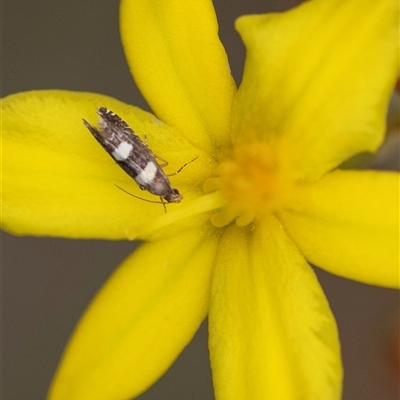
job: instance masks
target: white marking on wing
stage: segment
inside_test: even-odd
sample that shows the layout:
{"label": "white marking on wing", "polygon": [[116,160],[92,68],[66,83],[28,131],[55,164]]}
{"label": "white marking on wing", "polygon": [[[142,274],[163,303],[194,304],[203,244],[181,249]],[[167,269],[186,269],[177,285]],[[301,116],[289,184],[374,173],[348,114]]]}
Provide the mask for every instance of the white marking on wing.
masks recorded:
{"label": "white marking on wing", "polygon": [[135,180],[140,184],[145,185],[151,183],[153,180],[157,171],[157,166],[153,163],[155,162],[149,162],[143,170],[136,176]]}
{"label": "white marking on wing", "polygon": [[127,159],[128,158],[133,146],[132,145],[132,144],[125,142],[121,142],[117,148],[112,152],[112,156],[118,161],[123,161]]}

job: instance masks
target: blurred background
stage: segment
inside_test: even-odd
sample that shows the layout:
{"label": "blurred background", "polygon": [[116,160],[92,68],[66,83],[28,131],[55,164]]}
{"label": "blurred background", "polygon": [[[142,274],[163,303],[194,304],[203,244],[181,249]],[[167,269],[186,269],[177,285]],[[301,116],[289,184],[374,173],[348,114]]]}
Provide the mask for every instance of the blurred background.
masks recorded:
{"label": "blurred background", "polygon": [[[46,392],[64,347],[78,319],[96,292],[118,265],[138,244],[134,242],[83,241],[59,239],[15,237],[3,233],[1,244],[2,255],[3,301],[2,329],[3,337],[3,382],[2,395],[4,400],[37,400],[45,398]],[[147,109],[147,105],[135,86],[128,69],[119,37],[117,0],[73,0],[68,2],[59,0],[2,0],[2,96],[21,91],[52,88],[99,92]],[[395,400],[399,398],[399,292],[360,284],[333,276],[317,269],[317,273],[337,320],[341,339],[345,372],[343,400]],[[173,366],[140,400],[165,399],[190,399],[212,400],[213,394],[207,347],[207,326],[205,322],[190,345],[185,350]],[[284,10],[299,3],[291,0],[215,0],[215,5],[220,25],[220,35],[228,53],[234,78],[240,83],[245,54],[243,45],[233,27],[234,19],[241,14]],[[399,166],[398,101],[394,100],[390,120],[391,134],[379,157],[369,162],[377,168],[394,169]]]}

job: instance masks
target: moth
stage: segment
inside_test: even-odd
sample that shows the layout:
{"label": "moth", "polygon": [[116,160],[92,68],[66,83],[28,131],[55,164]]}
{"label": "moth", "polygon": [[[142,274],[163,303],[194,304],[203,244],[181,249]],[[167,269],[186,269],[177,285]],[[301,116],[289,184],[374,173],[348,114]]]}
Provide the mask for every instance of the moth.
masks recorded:
{"label": "moth", "polygon": [[[121,119],[118,115],[104,107],[99,107],[96,112],[101,117],[98,127],[91,126],[84,118],[83,123],[93,136],[122,169],[131,177],[133,178],[141,190],[145,190],[159,197],[161,202],[165,208],[165,203],[178,203],[184,198],[177,189],[172,187],[168,177],[179,173],[188,163],[184,165],[176,172],[168,175],[163,171],[163,167],[167,166],[169,163],[153,153],[147,145],[141,139],[129,126],[125,121]],[[152,200],[142,199],[143,200],[153,202]],[[161,161],[161,165],[157,161],[157,159]],[[131,196],[137,197],[128,192]]]}

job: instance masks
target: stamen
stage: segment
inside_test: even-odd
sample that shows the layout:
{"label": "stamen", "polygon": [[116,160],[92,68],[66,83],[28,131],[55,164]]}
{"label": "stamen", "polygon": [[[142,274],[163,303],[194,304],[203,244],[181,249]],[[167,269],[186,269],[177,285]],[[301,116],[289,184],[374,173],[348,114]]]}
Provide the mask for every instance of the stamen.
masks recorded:
{"label": "stamen", "polygon": [[214,178],[210,178],[206,180],[203,184],[203,192],[207,194],[221,189],[222,185],[222,181],[220,177],[216,177]]}
{"label": "stamen", "polygon": [[213,225],[220,228],[229,224],[234,221],[238,214],[238,211],[236,205],[232,204],[230,204],[221,211],[214,214],[210,217],[210,219]]}
{"label": "stamen", "polygon": [[254,219],[256,215],[256,212],[253,210],[246,210],[246,211],[242,213],[239,217],[236,218],[236,223],[239,227],[243,227],[249,225]]}
{"label": "stamen", "polygon": [[219,191],[202,196],[191,201],[189,199],[177,209],[172,210],[166,214],[160,216],[144,223],[140,226],[135,228],[135,232],[133,233],[127,232],[129,238],[132,239],[136,238],[147,239],[152,237],[156,233],[169,226],[186,220],[190,217],[211,211],[223,208],[226,204],[226,200],[222,197]]}

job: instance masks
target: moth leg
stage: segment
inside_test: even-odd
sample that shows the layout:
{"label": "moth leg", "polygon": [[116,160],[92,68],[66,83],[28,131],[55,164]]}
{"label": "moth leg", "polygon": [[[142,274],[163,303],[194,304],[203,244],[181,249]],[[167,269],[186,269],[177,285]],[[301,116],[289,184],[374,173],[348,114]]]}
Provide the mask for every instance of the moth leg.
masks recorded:
{"label": "moth leg", "polygon": [[167,166],[168,166],[169,163],[166,160],[155,154],[154,153],[155,158],[161,161],[161,164],[158,165],[162,168],[163,168]]}
{"label": "moth leg", "polygon": [[167,211],[165,203],[163,198],[161,196],[160,198],[161,202],[163,205],[165,213],[167,213]]}
{"label": "moth leg", "polygon": [[167,176],[173,176],[179,174],[183,169],[184,168],[189,164],[196,160],[199,157],[195,157],[194,159],[186,163],[182,166],[175,172],[170,174],[167,174]]}

